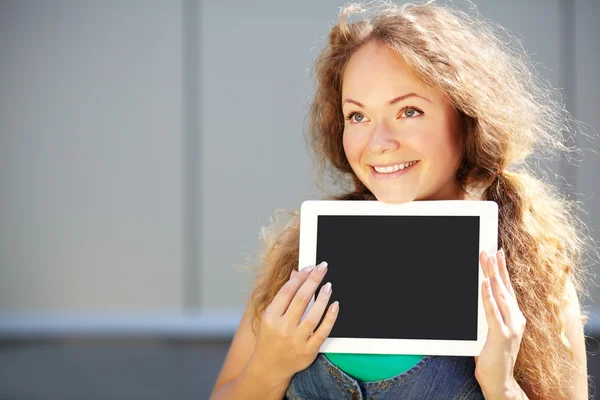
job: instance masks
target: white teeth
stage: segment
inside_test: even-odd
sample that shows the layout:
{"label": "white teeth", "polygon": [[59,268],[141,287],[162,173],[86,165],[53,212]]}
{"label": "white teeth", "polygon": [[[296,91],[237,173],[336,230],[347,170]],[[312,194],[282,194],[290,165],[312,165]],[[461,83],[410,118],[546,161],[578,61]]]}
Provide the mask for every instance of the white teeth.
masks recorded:
{"label": "white teeth", "polygon": [[401,164],[397,164],[392,166],[382,167],[374,167],[375,170],[379,173],[390,173],[395,172],[402,169],[407,168],[410,166],[414,165],[417,161],[412,161],[410,162]]}

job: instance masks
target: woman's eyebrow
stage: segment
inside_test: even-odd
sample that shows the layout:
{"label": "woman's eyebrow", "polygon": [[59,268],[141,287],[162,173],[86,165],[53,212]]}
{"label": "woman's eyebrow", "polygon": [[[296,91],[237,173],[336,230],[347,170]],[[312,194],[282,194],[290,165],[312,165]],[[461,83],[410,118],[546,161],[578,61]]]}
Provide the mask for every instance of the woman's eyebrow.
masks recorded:
{"label": "woman's eyebrow", "polygon": [[[392,105],[409,97],[418,97],[427,101],[431,103],[432,102],[428,99],[415,93],[407,93],[409,94],[402,95],[395,98],[390,101],[389,104]],[[350,98],[346,98],[345,100],[344,98],[342,105],[346,104],[347,103],[352,103],[359,106],[359,107],[364,108],[363,104],[357,101]]]}

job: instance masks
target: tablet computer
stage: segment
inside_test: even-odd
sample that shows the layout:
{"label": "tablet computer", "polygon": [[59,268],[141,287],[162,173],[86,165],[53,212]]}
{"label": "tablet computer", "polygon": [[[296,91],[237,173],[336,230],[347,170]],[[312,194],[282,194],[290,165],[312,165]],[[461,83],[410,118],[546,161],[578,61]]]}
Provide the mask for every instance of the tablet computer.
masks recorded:
{"label": "tablet computer", "polygon": [[[498,207],[494,201],[418,201],[400,204],[389,204],[376,201],[328,201],[310,200],[302,203],[300,219],[299,269],[327,261],[328,271],[320,286],[331,281],[333,290],[330,302],[339,301],[340,309],[333,329],[319,352],[344,353],[443,355],[477,356],[485,343],[488,328],[482,301],[481,286],[484,277],[479,260],[479,251],[496,252],[498,237]],[[315,301],[313,297],[307,312]]]}

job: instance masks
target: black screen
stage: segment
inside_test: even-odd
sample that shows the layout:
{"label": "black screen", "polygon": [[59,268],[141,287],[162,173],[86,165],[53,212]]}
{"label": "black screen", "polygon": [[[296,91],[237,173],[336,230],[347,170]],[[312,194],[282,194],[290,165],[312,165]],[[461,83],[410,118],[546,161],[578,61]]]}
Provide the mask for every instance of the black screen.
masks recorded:
{"label": "black screen", "polygon": [[479,216],[336,216],[318,216],[317,251],[317,262],[328,261],[328,271],[321,285],[332,281],[333,292],[330,303],[338,299],[340,306],[338,318],[329,337],[461,340],[477,340]]}

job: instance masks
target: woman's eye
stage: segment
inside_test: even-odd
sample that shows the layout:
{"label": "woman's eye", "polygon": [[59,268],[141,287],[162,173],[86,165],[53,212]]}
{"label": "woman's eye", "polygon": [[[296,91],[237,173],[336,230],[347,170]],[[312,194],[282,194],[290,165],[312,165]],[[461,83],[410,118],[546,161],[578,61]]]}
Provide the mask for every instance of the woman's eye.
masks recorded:
{"label": "woman's eye", "polygon": [[[423,112],[416,108],[412,107],[405,107],[401,112],[401,117],[411,118],[419,116],[423,114]],[[344,119],[351,121],[351,123],[360,123],[364,121],[366,117],[362,114],[358,112],[352,112]]]}
{"label": "woman's eye", "polygon": [[363,121],[365,117],[361,114],[356,112],[353,112],[346,117],[346,120],[350,120],[353,123],[359,123]]}
{"label": "woman's eye", "polygon": [[411,118],[417,116],[414,114],[418,113],[419,115],[423,113],[419,110],[415,108],[408,107],[403,110],[402,109],[402,114],[406,117]]}

